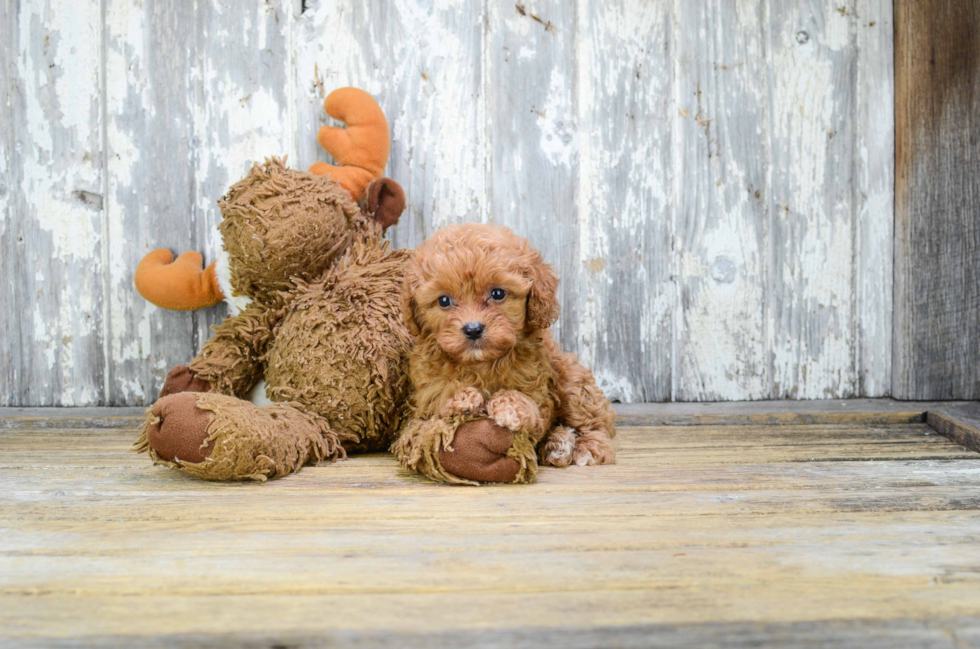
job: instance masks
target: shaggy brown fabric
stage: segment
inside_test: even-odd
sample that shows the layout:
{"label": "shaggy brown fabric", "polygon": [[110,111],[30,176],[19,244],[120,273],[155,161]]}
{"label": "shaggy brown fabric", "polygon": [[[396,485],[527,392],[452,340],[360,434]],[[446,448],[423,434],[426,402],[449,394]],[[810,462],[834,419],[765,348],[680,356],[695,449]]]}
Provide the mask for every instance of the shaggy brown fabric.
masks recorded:
{"label": "shaggy brown fabric", "polygon": [[149,410],[152,416],[146,422],[145,433],[147,442],[163,460],[199,463],[207,459],[213,450],[214,444],[209,438],[208,429],[212,419],[211,413],[197,408],[197,396],[190,392],[182,392],[159,399]]}
{"label": "shaggy brown fabric", "polygon": [[[534,442],[524,434],[514,435],[504,429],[498,429],[512,436],[510,443],[501,450],[501,433],[496,431],[487,434],[487,426],[497,427],[484,419],[450,420],[435,417],[428,419],[411,419],[403,429],[391,448],[392,453],[405,468],[415,471],[435,481],[452,484],[479,485],[481,479],[475,476],[489,474],[496,478],[510,478],[505,480],[491,480],[518,483],[528,483],[535,479],[537,468]],[[464,431],[462,442],[461,456],[450,461],[456,472],[450,470],[440,462],[444,453],[456,453],[455,436],[460,431]],[[506,456],[510,461],[501,461],[501,456]],[[516,464],[516,471],[509,473]],[[492,451],[499,450],[499,454]]]}
{"label": "shaggy brown fabric", "polygon": [[[278,478],[306,464],[350,450],[380,450],[388,447],[407,416],[407,359],[412,340],[400,312],[400,292],[407,252],[391,250],[382,237],[384,226],[362,212],[332,180],[286,169],[280,161],[272,158],[233,187],[220,204],[225,218],[220,227],[229,258],[233,290],[254,300],[244,311],[223,321],[197,357],[173,377],[174,388],[197,381],[210,387],[208,394],[197,394],[196,410],[214,412],[207,439],[214,449],[205,461],[189,462],[166,446],[165,424],[151,410],[137,449],[149,452],[153,459],[207,480]],[[261,377],[266,379],[267,394],[277,405],[258,408],[243,400]],[[389,180],[391,197],[401,193],[395,182]]]}
{"label": "shaggy brown fabric", "polygon": [[407,356],[412,340],[401,319],[399,278],[407,258],[405,251],[389,249],[388,244],[375,240],[356,243],[338,263],[312,283],[298,282],[287,314],[275,327],[274,340],[265,359],[265,376],[272,399],[293,401],[324,417],[335,430],[348,432],[356,440],[349,450],[383,450],[389,446],[405,417],[408,390]]}
{"label": "shaggy brown fabric", "polygon": [[227,395],[186,393],[172,396],[166,399],[185,399],[189,396],[196,400],[195,408],[211,419],[207,431],[206,443],[211,450],[208,458],[200,462],[186,461],[180,457],[170,460],[162,456],[150,442],[149,432],[152,427],[160,425],[160,418],[150,408],[134,450],[148,452],[154,463],[172,467],[199,478],[209,480],[264,480],[283,476],[296,471],[306,464],[315,464],[324,459],[334,460],[346,457],[342,444],[349,440],[331,430],[326,422],[315,414],[303,412],[293,404],[282,403],[260,408],[248,402]]}
{"label": "shaggy brown fabric", "polygon": [[479,483],[451,474],[444,469],[438,459],[439,453],[442,449],[450,446],[455,432],[455,425],[444,419],[434,418],[425,420],[412,418],[402,429],[398,437],[392,445],[390,450],[402,466],[436,481],[454,484],[465,484],[478,485]]}
{"label": "shaggy brown fabric", "polygon": [[459,477],[480,482],[513,482],[521,468],[521,463],[507,455],[512,445],[514,436],[512,432],[499,426],[488,420],[478,420],[463,424],[457,430],[452,443],[452,450],[441,449],[438,454],[439,462],[446,471]]}
{"label": "shaggy brown fabric", "polygon": [[218,204],[224,217],[219,227],[230,263],[232,289],[235,295],[245,295],[264,302],[278,291],[288,290],[293,277],[309,279],[317,276],[348,248],[351,243],[355,219],[364,218],[345,190],[333,179],[289,169],[279,158],[270,158],[261,166],[254,164],[247,176],[233,186]]}
{"label": "shaggy brown fabric", "polygon": [[200,353],[188,366],[192,373],[210,385],[212,391],[244,398],[263,375],[262,357],[273,338],[272,328],[277,320],[282,316],[281,301],[275,301],[271,307],[264,304],[253,304],[237,315],[228,317],[219,325],[213,328],[216,335],[206,342]]}
{"label": "shaggy brown fabric", "polygon": [[166,378],[158,398],[162,398],[171,394],[186,392],[207,392],[211,391],[209,382],[197,376],[184,365],[178,365],[171,369]]}

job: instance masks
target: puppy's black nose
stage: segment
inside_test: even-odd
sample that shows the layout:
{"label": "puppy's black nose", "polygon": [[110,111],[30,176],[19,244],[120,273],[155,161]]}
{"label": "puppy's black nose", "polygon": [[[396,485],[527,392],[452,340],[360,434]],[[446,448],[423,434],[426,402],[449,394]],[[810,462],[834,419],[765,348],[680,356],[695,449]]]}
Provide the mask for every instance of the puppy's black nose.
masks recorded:
{"label": "puppy's black nose", "polygon": [[466,323],[461,329],[466,337],[472,340],[477,340],[482,336],[485,330],[485,326],[481,323],[475,322]]}

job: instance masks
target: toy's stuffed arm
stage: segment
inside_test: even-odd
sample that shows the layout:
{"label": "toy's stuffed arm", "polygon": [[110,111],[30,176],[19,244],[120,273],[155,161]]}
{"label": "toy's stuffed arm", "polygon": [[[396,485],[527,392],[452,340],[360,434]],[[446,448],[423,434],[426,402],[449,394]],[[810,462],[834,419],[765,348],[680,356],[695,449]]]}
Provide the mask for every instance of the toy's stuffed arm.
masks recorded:
{"label": "toy's stuffed arm", "polygon": [[363,200],[367,188],[371,181],[381,176],[387,163],[390,147],[390,140],[388,123],[379,105],[369,94],[360,89],[348,87],[332,91],[323,104],[328,115],[345,123],[347,128],[322,126],[318,134],[318,142],[334,159],[339,165],[331,165],[321,162],[314,163],[307,171],[316,175],[327,175],[335,179],[348,191],[355,202]]}
{"label": "toy's stuffed arm", "polygon": [[201,352],[187,367],[193,375],[207,382],[213,391],[244,398],[263,375],[261,359],[272,337],[272,329],[275,324],[274,315],[279,310],[252,305],[237,315],[228,317],[214,329],[216,335],[206,342]]}

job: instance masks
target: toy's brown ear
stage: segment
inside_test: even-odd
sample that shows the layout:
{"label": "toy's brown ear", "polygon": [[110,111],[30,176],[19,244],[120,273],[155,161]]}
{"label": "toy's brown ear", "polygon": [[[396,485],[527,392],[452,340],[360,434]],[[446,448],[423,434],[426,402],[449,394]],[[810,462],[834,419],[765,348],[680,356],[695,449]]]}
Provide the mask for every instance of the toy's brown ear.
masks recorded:
{"label": "toy's brown ear", "polygon": [[420,328],[415,314],[416,304],[414,297],[420,283],[418,272],[414,265],[415,263],[413,259],[406,268],[402,288],[401,300],[403,320],[406,327],[411,334],[416,336],[420,334]]}
{"label": "toy's brown ear", "polygon": [[529,331],[547,329],[558,319],[560,308],[557,296],[558,278],[550,265],[545,263],[540,254],[534,250],[529,250],[528,255],[528,263],[525,274],[532,284],[527,298],[526,317],[526,325]]}
{"label": "toy's brown ear", "polygon": [[385,177],[373,180],[369,185],[367,191],[367,205],[368,211],[383,228],[387,228],[396,224],[406,205],[406,201],[403,189],[395,180]]}

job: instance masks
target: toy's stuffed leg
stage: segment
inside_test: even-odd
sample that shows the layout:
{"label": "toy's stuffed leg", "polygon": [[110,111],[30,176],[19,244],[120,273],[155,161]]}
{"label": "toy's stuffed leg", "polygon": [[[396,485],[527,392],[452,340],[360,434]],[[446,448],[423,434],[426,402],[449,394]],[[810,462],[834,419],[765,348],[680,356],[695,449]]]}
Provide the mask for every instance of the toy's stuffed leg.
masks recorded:
{"label": "toy's stuffed leg", "polygon": [[537,471],[535,445],[528,435],[513,432],[486,419],[459,421],[435,418],[426,420],[414,419],[407,423],[392,447],[392,451],[402,465],[435,481],[454,484],[477,484],[486,482],[527,483],[533,481]]}
{"label": "toy's stuffed leg", "polygon": [[214,393],[178,392],[159,399],[148,411],[134,450],[148,453],[155,463],[166,465],[205,480],[263,480],[281,477],[300,470],[304,465],[345,457],[343,443],[353,436],[340,434],[330,429],[326,421],[317,415],[301,411],[286,404],[276,404],[260,408],[249,402],[234,397]]}

